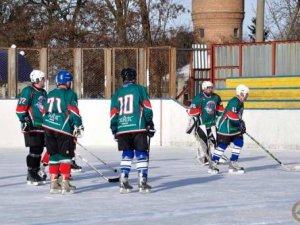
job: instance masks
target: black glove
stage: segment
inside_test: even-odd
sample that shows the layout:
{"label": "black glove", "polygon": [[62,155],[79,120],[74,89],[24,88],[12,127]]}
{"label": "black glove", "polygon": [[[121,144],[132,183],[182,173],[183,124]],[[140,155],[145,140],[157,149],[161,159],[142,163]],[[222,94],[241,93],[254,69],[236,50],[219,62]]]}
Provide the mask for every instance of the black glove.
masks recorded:
{"label": "black glove", "polygon": [[114,139],[114,141],[118,142],[118,137],[116,133],[113,133]]}
{"label": "black glove", "polygon": [[31,119],[27,116],[26,117],[25,116],[21,122],[21,130],[24,132],[30,132],[28,131],[32,130],[33,126]]}
{"label": "black glove", "polygon": [[244,121],[242,120],[240,120],[240,124],[239,128],[241,132],[241,134],[247,133],[246,132],[246,126]]}
{"label": "black glove", "polygon": [[146,129],[147,129],[147,133],[148,137],[152,138],[154,135],[156,131],[154,127],[154,125],[148,125]]}

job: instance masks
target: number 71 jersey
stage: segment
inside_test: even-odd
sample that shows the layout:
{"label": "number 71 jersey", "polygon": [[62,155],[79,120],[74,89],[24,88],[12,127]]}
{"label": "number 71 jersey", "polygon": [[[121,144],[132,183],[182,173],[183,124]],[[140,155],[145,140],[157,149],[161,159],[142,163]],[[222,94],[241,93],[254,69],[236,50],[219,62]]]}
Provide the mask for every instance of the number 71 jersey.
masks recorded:
{"label": "number 71 jersey", "polygon": [[121,134],[139,132],[145,132],[148,125],[154,126],[153,121],[153,114],[151,104],[147,93],[146,88],[140,85],[129,83],[131,84],[126,84],[122,87],[118,89],[112,97],[111,104],[111,114],[110,112],[111,120],[111,129],[114,134]]}
{"label": "number 71 jersey", "polygon": [[48,94],[47,101],[44,102],[45,113],[43,119],[43,126],[45,129],[49,129],[54,131],[68,135],[73,135],[74,126],[78,126],[82,125],[82,120],[79,112],[78,105],[77,95],[73,90],[69,89],[56,88]]}

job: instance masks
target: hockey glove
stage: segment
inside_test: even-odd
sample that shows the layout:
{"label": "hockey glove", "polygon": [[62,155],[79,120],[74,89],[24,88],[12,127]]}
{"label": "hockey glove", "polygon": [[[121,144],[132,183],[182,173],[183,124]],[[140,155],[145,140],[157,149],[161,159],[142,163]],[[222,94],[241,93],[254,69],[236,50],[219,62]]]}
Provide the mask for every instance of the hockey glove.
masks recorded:
{"label": "hockey glove", "polygon": [[83,137],[84,133],[84,126],[82,125],[78,126],[80,127],[74,126],[73,136],[77,138],[79,138]]}
{"label": "hockey glove", "polygon": [[147,128],[147,133],[148,137],[152,138],[154,135],[156,131],[154,127],[154,125],[148,125]]}
{"label": "hockey glove", "polygon": [[239,126],[241,133],[242,134],[246,133],[246,126],[244,121],[242,120],[240,120],[240,128]]}
{"label": "hockey glove", "polygon": [[114,138],[114,141],[117,142],[118,142],[118,137],[116,133],[113,134]]}
{"label": "hockey glove", "polygon": [[33,127],[33,125],[31,120],[28,116],[24,118],[21,122],[21,128],[22,132],[29,132]]}

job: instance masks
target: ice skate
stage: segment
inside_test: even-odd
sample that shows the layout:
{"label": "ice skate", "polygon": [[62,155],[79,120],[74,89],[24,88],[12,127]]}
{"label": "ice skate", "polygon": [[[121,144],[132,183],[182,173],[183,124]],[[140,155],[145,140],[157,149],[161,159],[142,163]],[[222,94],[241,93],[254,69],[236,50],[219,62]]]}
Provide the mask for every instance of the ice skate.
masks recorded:
{"label": "ice skate", "polygon": [[69,181],[70,180],[67,180],[63,179],[61,183],[61,189],[62,189],[61,193],[64,194],[69,193],[73,194],[75,192],[76,188],[76,186],[71,185]]}
{"label": "ice skate", "polygon": [[27,179],[27,183],[28,185],[32,185],[37,186],[41,184],[45,184],[46,182],[43,178],[39,176],[37,170],[33,169],[35,170],[30,169],[29,171],[28,169]]}
{"label": "ice skate", "polygon": [[138,184],[139,188],[139,192],[142,193],[147,193],[151,192],[152,187],[149,185],[148,186],[147,179],[146,177],[140,177],[139,182],[139,186]]}
{"label": "ice skate", "polygon": [[45,169],[46,169],[47,164],[41,163],[40,168],[38,172],[38,175],[43,178],[43,179],[45,182],[47,178],[47,174]]}
{"label": "ice skate", "polygon": [[50,193],[53,194],[61,193],[62,191],[61,185],[59,184],[58,179],[55,179],[51,181],[50,188]]}
{"label": "ice skate", "polygon": [[132,191],[133,187],[129,184],[128,177],[122,176],[121,175],[120,182],[120,193],[122,194],[126,193],[130,193]]}
{"label": "ice skate", "polygon": [[209,164],[209,168],[208,173],[212,175],[215,175],[219,173],[219,170],[217,166],[217,161],[212,161],[210,165]]}
{"label": "ice skate", "polygon": [[232,174],[244,174],[244,168],[240,166],[239,165],[237,162],[238,161],[230,161],[229,166],[228,172]]}
{"label": "ice skate", "polygon": [[71,169],[72,172],[81,172],[82,171],[82,167],[77,164],[75,160],[72,160]]}

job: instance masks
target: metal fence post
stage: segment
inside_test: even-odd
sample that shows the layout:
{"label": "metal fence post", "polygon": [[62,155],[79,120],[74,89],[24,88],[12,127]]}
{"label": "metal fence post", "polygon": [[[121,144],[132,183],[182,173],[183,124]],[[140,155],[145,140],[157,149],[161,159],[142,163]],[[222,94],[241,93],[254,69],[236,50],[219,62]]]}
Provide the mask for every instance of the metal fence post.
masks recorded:
{"label": "metal fence post", "polygon": [[8,98],[16,98],[17,94],[17,49],[15,48],[9,48],[8,51]]}
{"label": "metal fence post", "polygon": [[271,52],[272,56],[272,76],[275,76],[276,74],[276,46],[277,48],[276,42],[272,42],[272,54]]}
{"label": "metal fence post", "polygon": [[74,71],[74,77],[73,88],[74,90],[77,94],[79,98],[81,97],[83,93],[82,86],[82,49],[80,48],[75,48],[74,50],[73,48],[74,59],[74,63],[73,67]]}
{"label": "metal fence post", "polygon": [[170,71],[169,88],[169,97],[175,99],[176,97],[176,64],[177,60],[176,53],[176,48],[170,48]]}
{"label": "metal fence post", "polygon": [[106,48],[104,51],[104,65],[105,83],[105,98],[111,98],[112,91],[111,87],[112,89],[112,49]]}

